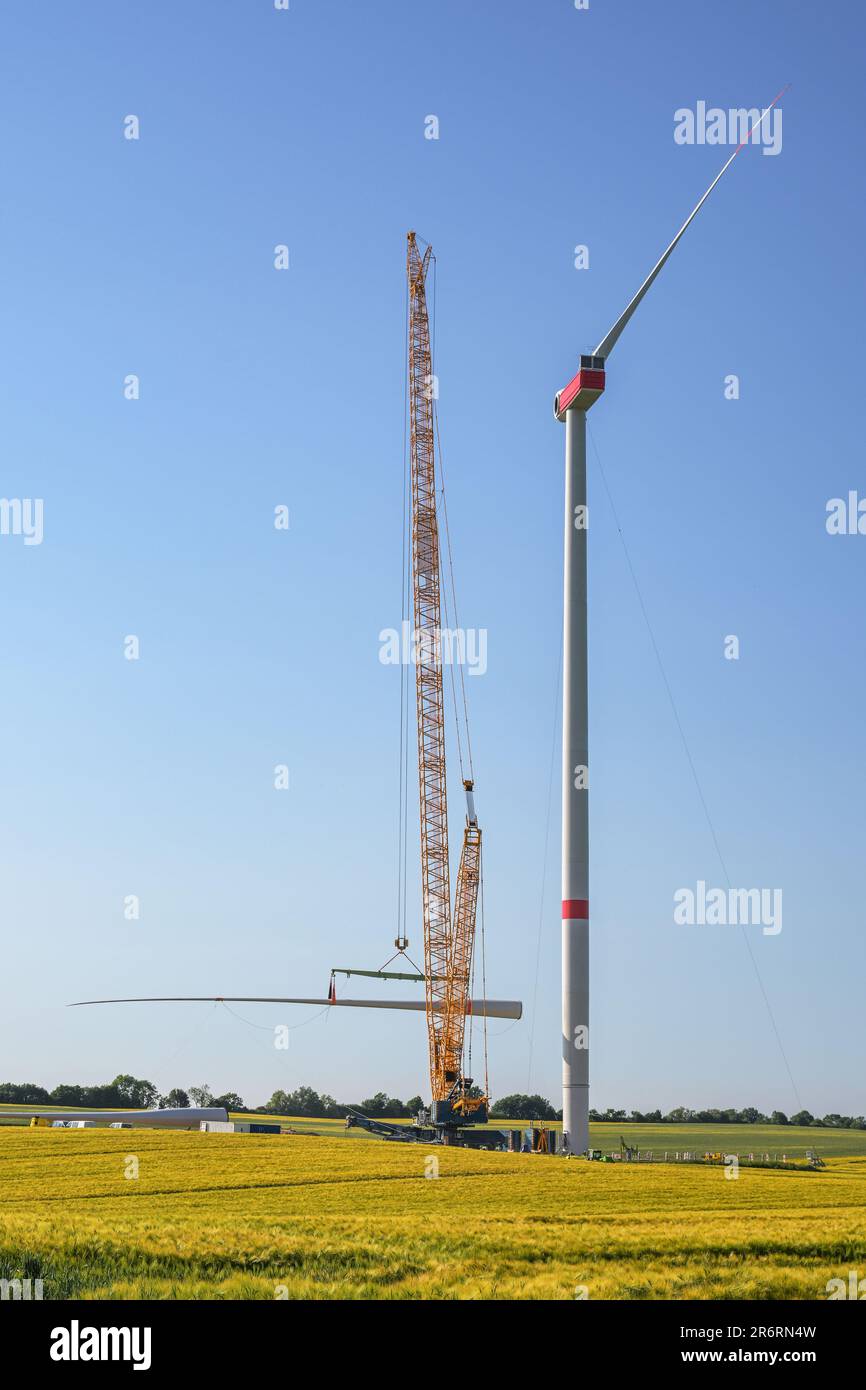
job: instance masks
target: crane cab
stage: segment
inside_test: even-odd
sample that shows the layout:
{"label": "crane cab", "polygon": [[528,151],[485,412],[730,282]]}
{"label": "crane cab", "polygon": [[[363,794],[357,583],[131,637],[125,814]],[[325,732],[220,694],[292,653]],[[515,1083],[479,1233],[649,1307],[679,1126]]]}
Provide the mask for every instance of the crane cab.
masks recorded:
{"label": "crane cab", "polygon": [[433,1100],[431,1108],[431,1122],[440,1132],[457,1131],[468,1125],[486,1125],[490,1119],[487,1097],[458,1096],[452,1099]]}

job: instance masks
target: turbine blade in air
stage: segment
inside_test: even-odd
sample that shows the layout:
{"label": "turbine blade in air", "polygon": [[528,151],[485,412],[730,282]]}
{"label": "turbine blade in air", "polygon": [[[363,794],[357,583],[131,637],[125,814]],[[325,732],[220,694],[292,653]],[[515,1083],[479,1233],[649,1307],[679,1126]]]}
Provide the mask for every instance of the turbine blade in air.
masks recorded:
{"label": "turbine blade in air", "polygon": [[595,350],[595,356],[606,358],[610,352],[641,301],[665,264],[682,236],[728,168],[755,131],[759,128],[768,114],[780,99],[787,87],[781,90],[770,104],[763,112],[731,155],[664,252],[624,311]]}
{"label": "turbine blade in air", "polygon": [[[276,997],[202,996],[171,996],[167,997],[145,997],[76,1001],[68,1007],[78,1007],[91,1005],[136,1002],[233,1002],[278,1003],[349,1008],[372,1008],[406,1010],[423,1012],[426,1008],[425,1000],[386,1000]],[[473,999],[466,1002],[466,1013],[478,1017],[517,1019],[522,1018],[522,1002],[509,1000]]]}

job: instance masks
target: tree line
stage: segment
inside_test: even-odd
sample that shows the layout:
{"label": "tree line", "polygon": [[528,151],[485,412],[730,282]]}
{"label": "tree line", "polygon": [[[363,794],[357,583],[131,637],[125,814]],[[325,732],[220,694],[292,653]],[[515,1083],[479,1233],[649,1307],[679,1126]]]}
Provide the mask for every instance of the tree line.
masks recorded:
{"label": "tree line", "polygon": [[235,1092],[216,1094],[208,1084],[172,1089],[163,1095],[151,1081],[123,1074],[104,1084],[93,1086],[62,1084],[50,1091],[34,1083],[0,1082],[0,1103],[27,1106],[47,1105],[73,1108],[138,1109],[216,1106],[234,1112],[292,1115],[300,1117],[344,1119],[350,1110],[359,1110],[372,1117],[408,1118],[416,1115],[423,1105],[422,1097],[416,1095],[405,1103],[382,1092],[368,1098],[351,1103],[338,1103],[331,1097],[304,1086],[292,1091],[277,1090],[264,1105],[249,1105]]}
{"label": "tree line", "polygon": [[658,1110],[645,1113],[611,1109],[601,1112],[590,1110],[589,1117],[591,1121],[603,1123],[621,1121],[632,1123],[675,1124],[736,1124],[833,1128],[866,1129],[866,1117],[860,1115],[855,1117],[832,1113],[820,1117],[814,1116],[807,1110],[799,1111],[789,1117],[783,1112],[776,1110],[767,1115],[752,1107],[747,1107],[742,1110],[730,1109],[693,1110],[685,1107],[679,1107],[665,1114]]}
{"label": "tree line", "polygon": [[[135,1109],[220,1106],[231,1112],[275,1114],[317,1119],[344,1119],[350,1110],[358,1110],[373,1118],[412,1118],[425,1106],[418,1094],[405,1102],[381,1092],[356,1102],[342,1103],[305,1085],[292,1091],[276,1090],[264,1105],[249,1105],[236,1093],[215,1094],[208,1085],[173,1088],[164,1095],[149,1081],[122,1074],[102,1085],[88,1086],[61,1084],[50,1091],[32,1083],[0,1082],[0,1103],[36,1106],[49,1105],[74,1108]],[[866,1117],[832,1113],[818,1117],[803,1109],[790,1116],[776,1109],[767,1115],[755,1108],[695,1110],[680,1106],[664,1114],[659,1110],[643,1112],[610,1108],[604,1111],[589,1110],[590,1121],[598,1123],[661,1124],[738,1124],[850,1129],[866,1129]],[[497,1100],[490,1110],[491,1119],[555,1121],[563,1117],[544,1096],[516,1093]]]}

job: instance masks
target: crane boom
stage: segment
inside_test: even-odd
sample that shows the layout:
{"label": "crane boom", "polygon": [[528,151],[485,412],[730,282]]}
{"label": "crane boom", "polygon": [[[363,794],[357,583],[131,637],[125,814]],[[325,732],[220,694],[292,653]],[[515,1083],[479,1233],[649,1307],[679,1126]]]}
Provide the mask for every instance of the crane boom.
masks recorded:
{"label": "crane boom", "polygon": [[[471,998],[477,906],[482,882],[482,836],[475,811],[465,692],[463,696],[463,720],[466,728],[469,778],[464,780],[467,808],[453,911],[451,906],[446,767],[442,611],[442,572],[439,537],[436,456],[435,388],[426,284],[433,248],[420,249],[414,231],[407,235],[408,321],[408,397],[410,432],[411,535],[420,815],[424,973],[388,969],[389,961],[379,970],[333,968],[327,999],[278,996],[245,997],[247,1002],[304,1004],[355,1009],[424,1010],[427,1022],[432,1106],[419,1114],[413,1136],[422,1142],[465,1143],[469,1126],[487,1124],[488,1096],[474,1090],[463,1068],[466,1017],[520,1019],[523,1009],[519,1001],[487,999],[485,986],[481,998]],[[335,978],[336,974],[425,982],[425,1000],[336,999]],[[232,996],[157,997],[78,1001],[82,1004],[144,1002],[231,1002]],[[404,906],[404,752],[403,687],[401,691],[401,900]],[[395,1128],[355,1115],[351,1122],[393,1138]],[[406,954],[405,919],[399,917],[395,959]],[[461,769],[460,717],[456,710]],[[484,1033],[485,1073],[487,1049]]]}
{"label": "crane boom", "polygon": [[434,385],[426,284],[432,248],[420,252],[414,231],[407,238],[410,447],[413,573],[425,980],[432,1101],[461,1100],[465,1089],[462,1066],[466,1014],[474,1012],[469,997],[481,863],[481,832],[475,816],[472,781],[465,781],[468,809],[452,919],[450,895],[441,619],[441,578],[434,434]]}
{"label": "crane boom", "polygon": [[450,880],[445,753],[444,697],[441,654],[440,558],[437,516],[433,410],[433,380],[429,322],[426,299],[426,277],[432,251],[429,245],[422,256],[413,231],[407,237],[409,394],[416,689],[421,837],[421,863],[426,1004],[430,1069],[433,1100],[444,1098],[436,1092],[444,1079],[451,956]]}

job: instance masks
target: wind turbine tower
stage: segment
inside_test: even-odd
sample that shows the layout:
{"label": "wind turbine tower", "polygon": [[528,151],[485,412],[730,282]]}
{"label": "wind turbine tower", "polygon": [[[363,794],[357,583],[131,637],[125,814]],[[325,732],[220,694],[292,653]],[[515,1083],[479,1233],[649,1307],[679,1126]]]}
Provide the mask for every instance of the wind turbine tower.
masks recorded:
{"label": "wind turbine tower", "polygon": [[554,414],[566,427],[565,448],[562,803],[562,963],[563,1151],[582,1155],[589,1148],[589,786],[588,707],[586,413],[604,391],[606,361],[623,330],[684,233],[727,169],[784,93],[785,87],[752,125],[616,322],[591,355],[581,355],[578,373],[555,397]]}

